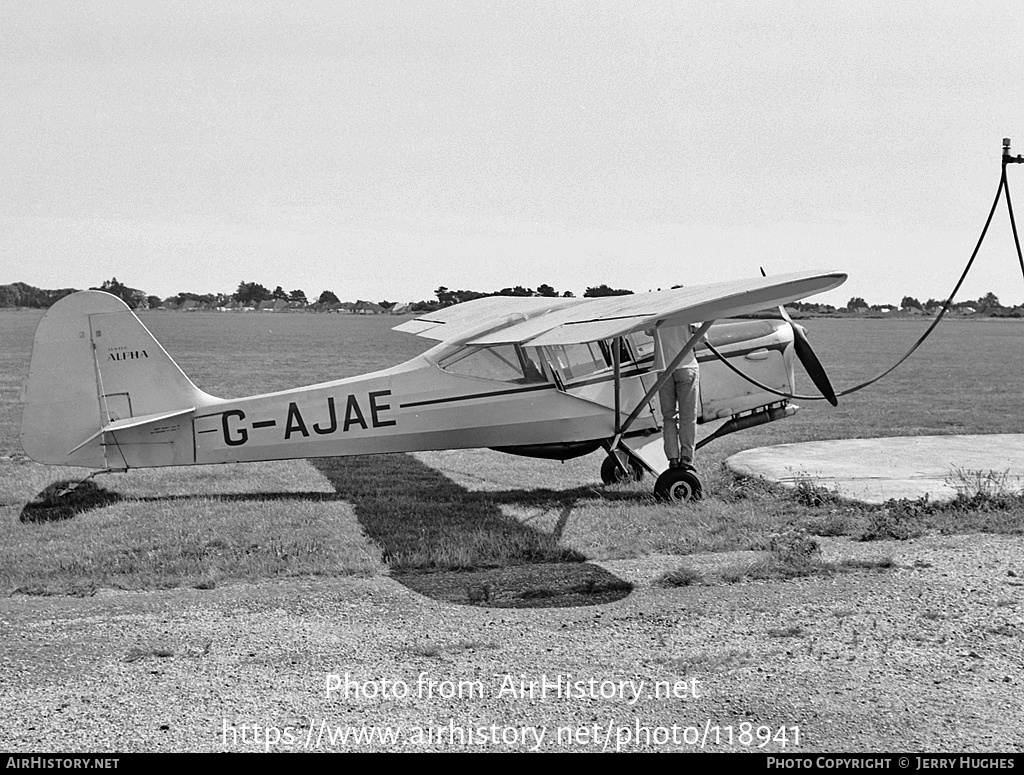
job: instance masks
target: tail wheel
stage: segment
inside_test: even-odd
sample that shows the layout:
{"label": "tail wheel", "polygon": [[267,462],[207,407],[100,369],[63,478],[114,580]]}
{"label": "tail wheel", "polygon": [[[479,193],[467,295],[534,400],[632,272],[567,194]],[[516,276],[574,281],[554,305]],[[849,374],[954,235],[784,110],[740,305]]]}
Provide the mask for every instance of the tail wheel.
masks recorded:
{"label": "tail wheel", "polygon": [[629,481],[640,481],[644,475],[644,469],[640,464],[620,452],[615,453],[623,463],[621,467],[612,455],[608,455],[604,460],[601,467],[601,476],[603,483],[607,485],[621,483]]}
{"label": "tail wheel", "polygon": [[702,498],[702,483],[693,470],[682,468],[670,468],[660,475],[656,482],[654,490],[655,496],[660,500],[679,503],[695,501]]}

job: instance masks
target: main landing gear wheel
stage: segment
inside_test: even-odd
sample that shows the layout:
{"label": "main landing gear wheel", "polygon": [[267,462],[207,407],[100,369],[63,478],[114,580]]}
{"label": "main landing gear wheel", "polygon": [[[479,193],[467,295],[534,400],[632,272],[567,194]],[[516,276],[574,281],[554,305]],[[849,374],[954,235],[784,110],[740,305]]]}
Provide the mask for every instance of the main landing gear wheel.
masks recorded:
{"label": "main landing gear wheel", "polygon": [[616,453],[626,468],[625,471],[610,454],[604,460],[601,467],[601,476],[603,483],[607,485],[621,483],[629,481],[640,481],[644,475],[644,469],[640,464],[621,453]]}
{"label": "main landing gear wheel", "polygon": [[702,496],[702,484],[694,471],[686,468],[670,468],[658,477],[654,487],[655,496],[660,500],[679,503],[699,500]]}

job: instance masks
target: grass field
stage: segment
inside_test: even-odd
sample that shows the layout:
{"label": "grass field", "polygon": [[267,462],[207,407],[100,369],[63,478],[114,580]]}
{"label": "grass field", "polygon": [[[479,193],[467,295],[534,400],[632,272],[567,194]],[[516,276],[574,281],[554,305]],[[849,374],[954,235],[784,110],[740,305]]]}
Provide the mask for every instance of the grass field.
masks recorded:
{"label": "grass field", "polygon": [[[76,473],[24,461],[18,442],[20,386],[27,372],[32,336],[41,313],[0,310],[0,590],[34,593],[88,593],[98,587],[148,588],[291,576],[390,573],[411,579],[436,570],[506,569],[659,553],[679,554],[773,548],[783,535],[908,536],[927,530],[1023,532],[1024,511],[1016,494],[996,490],[940,508],[928,503],[896,504],[880,509],[850,506],[810,487],[786,494],[759,483],[737,481],[721,469],[724,458],[742,448],[817,439],[920,434],[1024,432],[1024,417],[1014,402],[1024,391],[1024,376],[1017,367],[1024,354],[1024,323],[1010,320],[959,320],[945,323],[905,365],[874,386],[842,399],[837,410],[820,401],[806,401],[797,417],[726,437],[702,450],[700,462],[707,498],[695,506],[668,506],[652,501],[649,481],[609,488],[599,485],[600,453],[563,464],[519,458],[481,450],[129,472],[97,477],[80,510],[55,510],[31,506],[47,485]],[[141,318],[190,377],[214,396],[234,397],[324,381],[389,366],[426,349],[429,341],[388,330],[399,321],[381,316],[148,313]],[[895,361],[926,328],[919,320],[822,319],[805,321],[815,348],[839,390],[875,375]],[[615,584],[588,575],[581,583],[586,591],[606,591]],[[487,589],[471,602],[488,602]],[[800,391],[814,392],[805,378]]]}

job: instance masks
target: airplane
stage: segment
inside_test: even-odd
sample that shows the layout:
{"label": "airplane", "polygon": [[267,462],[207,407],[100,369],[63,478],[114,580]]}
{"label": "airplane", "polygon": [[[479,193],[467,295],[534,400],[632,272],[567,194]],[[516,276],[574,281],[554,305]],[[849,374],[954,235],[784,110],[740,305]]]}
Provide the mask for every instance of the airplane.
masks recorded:
{"label": "airplane", "polygon": [[[601,473],[605,484],[655,474],[654,494],[665,501],[684,502],[701,497],[703,486],[695,470],[670,467],[663,449],[658,388],[687,353],[695,350],[700,367],[700,423],[725,422],[701,444],[728,433],[793,415],[794,360],[799,358],[820,390],[835,404],[835,395],[801,328],[784,315],[784,320],[721,320],[772,308],[840,286],[847,277],[842,272],[804,272],[638,294],[595,298],[487,297],[423,314],[394,328],[439,342],[408,362],[369,374],[245,398],[223,399],[202,392],[182,371],[123,300],[101,291],[81,291],[61,299],[45,313],[36,331],[24,398],[21,442],[26,455],[39,463],[95,469],[92,474],[145,468],[485,447],[520,455],[563,460],[605,449]],[[660,328],[687,325],[694,334],[673,363],[655,362]]]}

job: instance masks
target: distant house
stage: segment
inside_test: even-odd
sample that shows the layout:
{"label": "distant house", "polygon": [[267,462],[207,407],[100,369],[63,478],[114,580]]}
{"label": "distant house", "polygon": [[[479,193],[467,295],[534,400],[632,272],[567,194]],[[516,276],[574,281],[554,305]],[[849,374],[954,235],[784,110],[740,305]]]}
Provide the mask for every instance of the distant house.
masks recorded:
{"label": "distant house", "polygon": [[388,311],[381,305],[367,301],[359,300],[353,306],[352,313],[359,314],[381,314]]}
{"label": "distant house", "polygon": [[278,299],[276,300],[265,300],[258,305],[258,311],[263,312],[280,312],[287,311],[289,303],[284,300]]}

